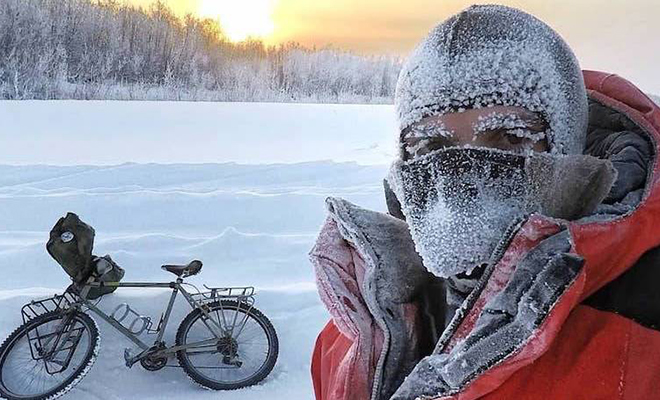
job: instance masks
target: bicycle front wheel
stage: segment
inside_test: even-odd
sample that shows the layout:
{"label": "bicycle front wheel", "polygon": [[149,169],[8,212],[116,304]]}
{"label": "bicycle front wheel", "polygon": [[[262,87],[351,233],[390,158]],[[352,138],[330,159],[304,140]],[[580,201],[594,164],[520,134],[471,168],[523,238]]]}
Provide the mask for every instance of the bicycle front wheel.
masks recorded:
{"label": "bicycle front wheel", "polygon": [[12,400],[37,400],[58,398],[73,388],[84,376],[93,364],[97,356],[100,342],[98,329],[93,319],[81,312],[64,313],[58,312],[49,312],[27,322],[15,330],[0,347],[0,398]]}
{"label": "bicycle front wheel", "polygon": [[207,388],[217,390],[232,390],[251,386],[263,380],[272,370],[277,360],[279,345],[275,330],[270,321],[258,309],[235,301],[225,300],[205,305],[206,314],[198,309],[191,312],[182,322],[178,330],[176,340],[177,345],[185,348],[176,352],[180,365],[192,380]]}

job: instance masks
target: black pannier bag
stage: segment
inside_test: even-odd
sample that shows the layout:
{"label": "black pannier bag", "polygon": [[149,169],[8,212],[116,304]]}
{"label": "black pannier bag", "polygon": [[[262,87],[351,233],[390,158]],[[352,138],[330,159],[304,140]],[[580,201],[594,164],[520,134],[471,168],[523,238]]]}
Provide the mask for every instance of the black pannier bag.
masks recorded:
{"label": "black pannier bag", "polygon": [[91,264],[95,233],[94,229],[89,225],[81,221],[77,214],[72,213],[68,213],[65,217],[60,218],[50,232],[50,238],[46,246],[48,252],[61,266],[77,285],[83,283],[90,277],[92,270]]}
{"label": "black pannier bag", "polygon": [[[70,212],[64,217],[60,218],[50,232],[50,238],[46,246],[48,252],[61,266],[72,279],[77,286],[85,283],[92,274],[98,275],[96,268],[99,262],[103,263],[100,267],[104,274],[98,279],[105,282],[118,281],[124,276],[124,272],[109,256],[97,257],[92,255],[95,233],[94,229],[89,225],[83,222],[76,214]],[[113,291],[117,288],[93,288],[86,298],[93,299]]]}

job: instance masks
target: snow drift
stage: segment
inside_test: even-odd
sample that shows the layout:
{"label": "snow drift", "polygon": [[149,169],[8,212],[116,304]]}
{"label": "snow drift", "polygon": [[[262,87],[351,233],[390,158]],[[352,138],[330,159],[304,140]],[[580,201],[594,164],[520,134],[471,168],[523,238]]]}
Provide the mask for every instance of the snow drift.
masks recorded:
{"label": "snow drift", "polygon": [[[273,373],[261,384],[252,388],[220,394],[203,390],[191,383],[180,369],[170,367],[152,374],[138,367],[129,370],[123,365],[123,349],[131,344],[96,317],[102,332],[101,355],[89,375],[66,397],[71,399],[190,398],[253,399],[267,394],[271,399],[310,399],[313,395],[308,369],[315,337],[329,317],[319,300],[307,254],[325,217],[324,197],[337,194],[374,209],[385,209],[380,183],[387,170],[384,166],[363,166],[353,163],[311,162],[302,164],[256,165],[221,164],[189,165],[128,164],[113,166],[0,166],[0,265],[4,278],[0,283],[0,337],[4,337],[20,324],[20,306],[32,299],[51,295],[62,291],[68,283],[67,275],[46,253],[45,246],[50,228],[66,211],[75,211],[96,229],[95,255],[109,254],[126,270],[126,281],[152,280],[169,281],[173,276],[159,269],[161,264],[185,262],[197,257],[205,262],[202,273],[186,281],[199,285],[255,285],[258,291],[256,305],[272,320],[280,339],[280,358]],[[165,306],[169,293],[159,290],[122,289],[101,299],[100,308],[111,312],[118,303],[127,302],[138,311],[157,320]],[[189,310],[183,299],[179,299],[165,339],[171,344],[179,321]]]}

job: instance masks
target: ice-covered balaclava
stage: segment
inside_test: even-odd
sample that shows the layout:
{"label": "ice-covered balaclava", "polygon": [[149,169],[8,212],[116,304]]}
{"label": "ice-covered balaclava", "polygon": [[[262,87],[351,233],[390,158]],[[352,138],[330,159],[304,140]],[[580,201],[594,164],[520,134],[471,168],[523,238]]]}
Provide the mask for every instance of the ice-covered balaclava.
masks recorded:
{"label": "ice-covered balaclava", "polygon": [[548,140],[552,153],[570,154],[583,153],[588,117],[587,97],[581,69],[572,51],[560,36],[545,23],[520,10],[498,5],[471,6],[440,24],[420,43],[407,60],[400,74],[396,91],[395,104],[401,132],[423,118],[469,108],[478,108],[496,105],[519,106],[541,114],[549,125]]}
{"label": "ice-covered balaclava", "polygon": [[398,159],[393,165],[387,179],[399,202],[417,249],[429,271],[440,277],[464,276],[489,261],[495,248],[511,225],[523,217],[544,207],[543,193],[545,172],[555,171],[553,158],[566,154],[581,154],[584,146],[588,113],[586,92],[581,71],[575,56],[560,36],[544,23],[524,12],[504,6],[489,5],[470,7],[437,26],[412,54],[404,66],[398,82],[395,103],[402,132],[426,117],[497,105],[518,106],[536,113],[544,119],[549,129],[543,133],[551,152],[530,163],[532,156],[510,153],[503,150],[453,147],[439,150],[408,160]]}

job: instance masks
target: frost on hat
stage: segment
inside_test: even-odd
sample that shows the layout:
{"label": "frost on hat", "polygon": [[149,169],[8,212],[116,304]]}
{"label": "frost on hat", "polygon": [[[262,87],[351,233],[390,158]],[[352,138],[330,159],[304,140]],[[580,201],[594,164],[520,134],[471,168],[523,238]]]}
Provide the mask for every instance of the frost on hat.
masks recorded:
{"label": "frost on hat", "polygon": [[428,116],[440,115],[469,108],[479,108],[497,105],[519,106],[541,114],[549,124],[548,139],[552,153],[573,154],[582,153],[584,147],[588,116],[587,96],[582,73],[575,55],[561,37],[545,23],[520,10],[498,5],[471,6],[440,24],[415,49],[402,69],[397,85],[395,103],[401,131]]}

